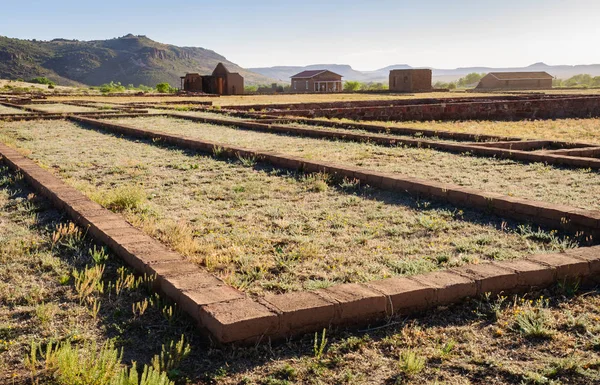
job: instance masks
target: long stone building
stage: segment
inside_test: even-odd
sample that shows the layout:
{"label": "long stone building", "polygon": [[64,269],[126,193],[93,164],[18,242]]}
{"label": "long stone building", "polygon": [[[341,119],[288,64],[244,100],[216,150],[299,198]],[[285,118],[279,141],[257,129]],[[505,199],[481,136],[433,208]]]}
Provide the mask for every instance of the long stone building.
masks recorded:
{"label": "long stone building", "polygon": [[513,90],[518,89],[548,89],[552,88],[552,84],[553,76],[545,72],[491,72],[482,78],[476,88],[479,89],[509,89]]}

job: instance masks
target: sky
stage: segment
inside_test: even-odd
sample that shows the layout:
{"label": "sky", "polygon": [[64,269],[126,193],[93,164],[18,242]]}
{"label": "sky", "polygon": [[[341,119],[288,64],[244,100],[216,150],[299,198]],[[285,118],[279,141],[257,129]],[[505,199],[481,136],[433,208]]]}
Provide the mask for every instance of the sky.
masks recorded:
{"label": "sky", "polygon": [[324,0],[194,1],[188,0],[102,1],[68,0],[24,1],[0,0],[0,35],[25,39],[49,40],[56,38],[87,40],[107,39],[128,34],[143,35],[160,42],[182,46],[197,46],[213,50],[245,68],[285,65],[330,64],[349,64],[356,69],[366,71],[396,64],[442,68],[481,66],[494,67],[518,67],[540,62],[553,65],[600,64],[600,0],[427,0],[415,1],[393,0]]}

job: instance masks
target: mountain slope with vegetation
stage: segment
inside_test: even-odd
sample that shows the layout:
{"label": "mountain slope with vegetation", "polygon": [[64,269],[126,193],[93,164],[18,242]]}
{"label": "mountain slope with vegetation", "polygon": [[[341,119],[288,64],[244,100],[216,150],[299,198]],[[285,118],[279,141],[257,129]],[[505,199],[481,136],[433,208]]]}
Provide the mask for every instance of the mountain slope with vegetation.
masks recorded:
{"label": "mountain slope with vegetation", "polygon": [[122,37],[106,40],[84,41],[60,39],[49,41],[23,40],[0,36],[0,78],[9,79],[30,79],[35,77],[44,76],[61,85],[99,85],[113,81],[128,84],[153,86],[162,82],[167,82],[173,86],[179,86],[181,76],[187,72],[197,72],[203,74],[210,74],[218,62],[223,62],[230,71],[239,73],[244,76],[246,84],[262,84],[271,83],[272,79],[246,70],[229,61],[223,56],[213,51],[197,47],[179,47],[154,41],[145,36],[128,35]]}

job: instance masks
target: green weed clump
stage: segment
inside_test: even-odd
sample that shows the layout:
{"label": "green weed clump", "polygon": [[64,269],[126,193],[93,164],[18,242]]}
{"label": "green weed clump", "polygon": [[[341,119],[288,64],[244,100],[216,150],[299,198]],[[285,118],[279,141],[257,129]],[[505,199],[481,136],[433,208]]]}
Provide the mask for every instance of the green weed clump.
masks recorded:
{"label": "green weed clump", "polygon": [[548,310],[549,300],[542,297],[535,301],[522,299],[521,300],[521,306],[515,308],[515,329],[528,338],[548,339],[552,337],[553,333],[551,326],[551,322],[550,315]]}
{"label": "green weed clump", "polygon": [[415,352],[409,350],[402,353],[399,360],[398,367],[401,372],[406,376],[413,376],[421,372],[425,367],[426,359]]}
{"label": "green weed clump", "polygon": [[25,366],[30,370],[32,377],[32,382],[36,383],[35,379],[38,373],[43,373],[54,378],[60,385],[85,385],[89,384],[100,385],[173,385],[166,373],[149,366],[145,365],[140,376],[135,361],[130,369],[122,366],[122,352],[117,349],[111,340],[99,348],[95,342],[84,342],[81,347],[74,346],[70,340],[55,345],[49,344],[44,348],[32,342],[30,354],[24,360]]}
{"label": "green weed clump", "polygon": [[302,181],[306,186],[308,191],[315,192],[323,192],[327,191],[328,187],[328,182],[329,184],[331,178],[329,175],[322,173],[318,173],[307,175],[303,177]]}
{"label": "green weed clump", "polygon": [[141,209],[146,199],[145,191],[140,186],[122,186],[93,197],[96,202],[113,211],[120,212],[131,210],[133,211]]}
{"label": "green weed clump", "polygon": [[177,370],[180,364],[189,354],[191,350],[190,345],[184,342],[186,341],[183,334],[177,344],[175,341],[171,341],[168,346],[164,344],[162,346],[160,355],[155,355],[152,361],[152,367],[158,372],[163,372],[172,373]]}
{"label": "green weed clump", "polygon": [[141,376],[137,369],[137,365],[134,361],[132,368],[128,369],[123,369],[121,373],[116,377],[110,385],[172,385],[175,383],[170,380],[165,372],[159,372],[148,366],[144,366]]}

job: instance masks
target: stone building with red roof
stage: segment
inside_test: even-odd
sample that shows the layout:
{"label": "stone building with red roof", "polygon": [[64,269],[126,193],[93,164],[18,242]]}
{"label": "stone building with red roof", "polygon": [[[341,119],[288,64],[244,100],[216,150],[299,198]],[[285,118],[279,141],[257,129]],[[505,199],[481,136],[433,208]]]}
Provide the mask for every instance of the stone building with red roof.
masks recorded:
{"label": "stone building with red roof", "polygon": [[342,83],[342,76],[331,71],[322,69],[324,70],[309,70],[301,72],[291,77],[291,92],[305,93],[334,92],[340,92],[343,90]]}

